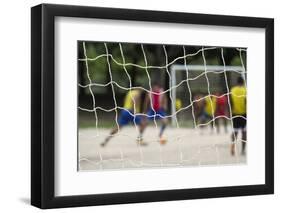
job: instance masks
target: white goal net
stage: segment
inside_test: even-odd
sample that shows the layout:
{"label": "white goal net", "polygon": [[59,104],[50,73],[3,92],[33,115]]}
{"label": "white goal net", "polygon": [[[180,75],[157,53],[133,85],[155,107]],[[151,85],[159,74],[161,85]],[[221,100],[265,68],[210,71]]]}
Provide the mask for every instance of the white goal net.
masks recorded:
{"label": "white goal net", "polygon": [[[187,52],[187,46],[177,46],[176,51],[165,45],[155,45],[135,44],[109,43],[81,42],[81,56],[78,61],[83,69],[78,69],[86,79],[78,82],[79,94],[83,90],[86,95],[79,99],[78,108],[79,122],[88,121],[87,125],[79,123],[78,130],[78,167],[80,171],[131,168],[144,168],[178,166],[215,165],[245,163],[245,158],[238,156],[230,158],[229,151],[230,134],[218,135],[202,135],[197,131],[197,127],[206,125],[220,117],[213,114],[211,120],[201,124],[197,123],[195,113],[195,104],[203,100],[225,96],[228,100],[229,116],[221,116],[230,122],[229,129],[233,130],[231,107],[229,98],[231,85],[233,85],[236,77],[241,75],[246,83],[246,74],[245,61],[246,49],[240,48],[232,48],[237,56],[239,65],[230,66],[225,64],[224,48],[218,47],[196,47],[193,52]],[[133,116],[139,116],[148,119],[152,116],[138,109],[137,103],[133,99],[133,109],[129,110],[124,105],[125,94],[133,90],[138,89],[147,94],[152,105],[153,89],[154,80],[165,82],[162,90],[158,94],[167,96],[168,106],[165,115],[159,115],[160,119],[153,118],[143,133],[143,140],[149,145],[145,146],[138,146],[135,141],[139,133],[139,127],[134,118],[130,125],[120,126],[120,117],[123,110]],[[164,146],[159,143],[158,134],[161,128],[161,118],[170,121],[164,133],[167,142]],[[206,55],[207,51],[214,51],[221,64],[209,65]],[[112,128],[117,128],[117,132],[106,147],[99,146],[109,134]],[[195,58],[202,60],[200,64],[188,64]],[[139,61],[131,59],[134,51],[138,53]],[[152,65],[151,58],[160,57],[164,60],[155,60]],[[194,98],[197,93],[201,94],[199,99]],[[138,86],[134,86],[136,81],[140,82]],[[105,89],[107,93],[100,93]],[[213,112],[215,107],[211,104]],[[103,74],[99,75],[103,69]],[[136,72],[139,77],[135,77]]]}

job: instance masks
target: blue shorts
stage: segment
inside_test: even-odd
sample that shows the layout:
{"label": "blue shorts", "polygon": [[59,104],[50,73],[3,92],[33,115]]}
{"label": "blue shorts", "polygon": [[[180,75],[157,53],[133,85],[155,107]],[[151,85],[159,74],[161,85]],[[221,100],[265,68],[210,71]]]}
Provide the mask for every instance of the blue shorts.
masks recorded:
{"label": "blue shorts", "polygon": [[165,109],[160,109],[156,111],[154,111],[151,109],[147,112],[148,118],[149,120],[153,120],[154,118],[157,119],[163,119],[166,115],[165,111],[163,110]]}
{"label": "blue shorts", "polygon": [[118,125],[120,126],[124,126],[130,123],[130,122],[134,123],[134,122],[138,125],[140,125],[141,121],[141,119],[140,115],[132,115],[134,114],[130,111],[122,109],[120,116],[118,119]]}

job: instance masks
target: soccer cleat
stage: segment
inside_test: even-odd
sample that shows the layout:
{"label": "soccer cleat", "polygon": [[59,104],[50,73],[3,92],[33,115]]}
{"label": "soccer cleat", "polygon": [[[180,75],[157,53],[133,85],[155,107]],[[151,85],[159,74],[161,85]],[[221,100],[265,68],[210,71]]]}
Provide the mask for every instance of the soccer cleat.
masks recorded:
{"label": "soccer cleat", "polygon": [[159,141],[161,145],[165,145],[167,142],[167,141],[163,136],[159,138],[161,139]]}
{"label": "soccer cleat", "polygon": [[137,143],[137,145],[144,146],[148,145],[146,144],[148,143],[143,142],[143,138],[139,136],[138,136],[136,141]]}

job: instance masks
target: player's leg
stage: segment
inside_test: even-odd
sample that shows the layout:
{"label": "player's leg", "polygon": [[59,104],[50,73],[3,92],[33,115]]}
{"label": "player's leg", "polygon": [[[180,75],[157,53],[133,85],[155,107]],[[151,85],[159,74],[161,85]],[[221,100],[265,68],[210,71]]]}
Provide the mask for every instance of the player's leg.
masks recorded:
{"label": "player's leg", "polygon": [[164,131],[165,130],[168,123],[168,120],[167,120],[165,111],[162,109],[157,112],[159,120],[160,118],[161,120],[161,126],[159,134],[159,138],[161,139],[163,135]]}
{"label": "player's leg", "polygon": [[167,141],[163,135],[164,131],[165,130],[168,123],[168,119],[166,118],[162,118],[161,121],[162,124],[160,128],[159,137],[159,141],[161,145],[167,144],[166,143]]}
{"label": "player's leg", "polygon": [[[197,121],[198,125],[200,125],[204,122],[204,115],[205,114],[201,113],[197,115],[199,116],[198,117]],[[199,127],[202,128],[201,126]]]}
{"label": "player's leg", "polygon": [[212,116],[208,116],[208,122],[210,122],[210,126],[211,130],[210,134],[213,134],[214,133],[215,125],[215,121]]}
{"label": "player's leg", "polygon": [[245,155],[246,143],[246,137],[247,133],[246,130],[242,130],[242,149],[241,154],[244,155]]}
{"label": "player's leg", "polygon": [[240,121],[239,117],[236,117],[232,119],[233,125],[233,130],[231,136],[231,146],[230,151],[232,156],[235,155],[236,143],[237,138],[239,129],[240,129]]}
{"label": "player's leg", "polygon": [[165,111],[163,109],[157,110],[159,111],[154,111],[151,109],[149,109],[147,113],[148,119],[149,121],[150,119],[150,121],[155,119],[159,120],[160,118],[161,124],[159,135],[160,142],[161,144],[165,144],[166,140],[164,140],[162,136],[163,136],[164,131],[168,123],[168,121],[166,117],[165,118],[166,114]]}
{"label": "player's leg", "polygon": [[213,134],[215,127],[215,121],[213,115],[211,115],[206,112],[205,113],[204,120],[205,124],[209,124],[208,125],[205,125],[207,129],[207,127],[209,128],[210,126],[210,134]]}
{"label": "player's leg", "polygon": [[198,106],[194,104],[194,112],[195,122],[197,126],[199,124],[199,120],[201,113],[201,111]]}
{"label": "player's leg", "polygon": [[228,133],[227,124],[228,126],[228,120],[226,118],[222,118],[225,131],[225,133]]}
{"label": "player's leg", "polygon": [[220,133],[220,122],[221,118],[217,118],[217,120],[216,118],[214,122],[215,122],[216,129],[218,134]]}
{"label": "player's leg", "polygon": [[205,131],[206,125],[205,126],[206,120],[207,120],[205,115],[203,113],[200,118],[199,125],[200,135],[203,135]]}
{"label": "player's leg", "polygon": [[165,129],[166,129],[168,122],[167,118],[163,118],[162,120],[161,118],[161,123],[162,123],[159,134],[159,138],[161,138],[163,135]]}
{"label": "player's leg", "polygon": [[121,129],[121,126],[118,127],[120,128],[116,127],[113,129],[112,129],[110,133],[100,145],[103,147],[107,144],[110,140],[118,131],[119,130]]}
{"label": "player's leg", "polygon": [[128,120],[129,112],[125,111],[127,110],[122,110],[119,118],[117,122],[118,126],[111,130],[109,134],[105,139],[100,145],[103,147],[109,142],[111,138],[113,138],[116,133],[125,125],[127,125],[129,121]]}
{"label": "player's leg", "polygon": [[140,145],[144,146],[148,144],[144,142],[143,141],[143,133],[147,125],[146,118],[144,118],[138,115],[139,116],[134,116],[133,120],[136,125],[138,126],[139,134],[137,138],[137,144]]}
{"label": "player's leg", "polygon": [[199,132],[202,134],[203,134],[203,130],[205,126],[204,124],[206,123],[207,119],[207,114],[203,111],[202,111],[199,116],[198,119],[198,124],[201,131]]}
{"label": "player's leg", "polygon": [[231,154],[232,156],[235,155],[235,151],[236,141],[238,134],[238,129],[234,129],[232,134],[231,137]]}
{"label": "player's leg", "polygon": [[138,125],[139,133],[138,139],[142,140],[143,138],[143,134],[148,124],[147,117],[145,116],[136,116],[139,118],[135,118],[135,121],[134,122]]}
{"label": "player's leg", "polygon": [[[241,120],[242,124],[242,147],[241,154],[244,155],[245,155],[246,144],[247,138],[246,122],[246,119],[242,118],[240,118],[244,120]],[[243,116],[246,117],[246,115]]]}

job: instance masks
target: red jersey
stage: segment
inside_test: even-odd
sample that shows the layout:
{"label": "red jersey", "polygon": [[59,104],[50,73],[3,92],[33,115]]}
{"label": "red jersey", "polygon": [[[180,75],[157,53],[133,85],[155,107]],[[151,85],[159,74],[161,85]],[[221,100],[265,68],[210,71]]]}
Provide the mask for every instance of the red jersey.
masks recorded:
{"label": "red jersey", "polygon": [[216,114],[217,116],[221,116],[226,115],[227,100],[227,96],[226,95],[216,98]]}
{"label": "red jersey", "polygon": [[162,96],[161,92],[163,92],[163,89],[159,89],[157,90],[153,90],[152,97],[152,106],[155,111],[157,111],[161,109],[161,102]]}

